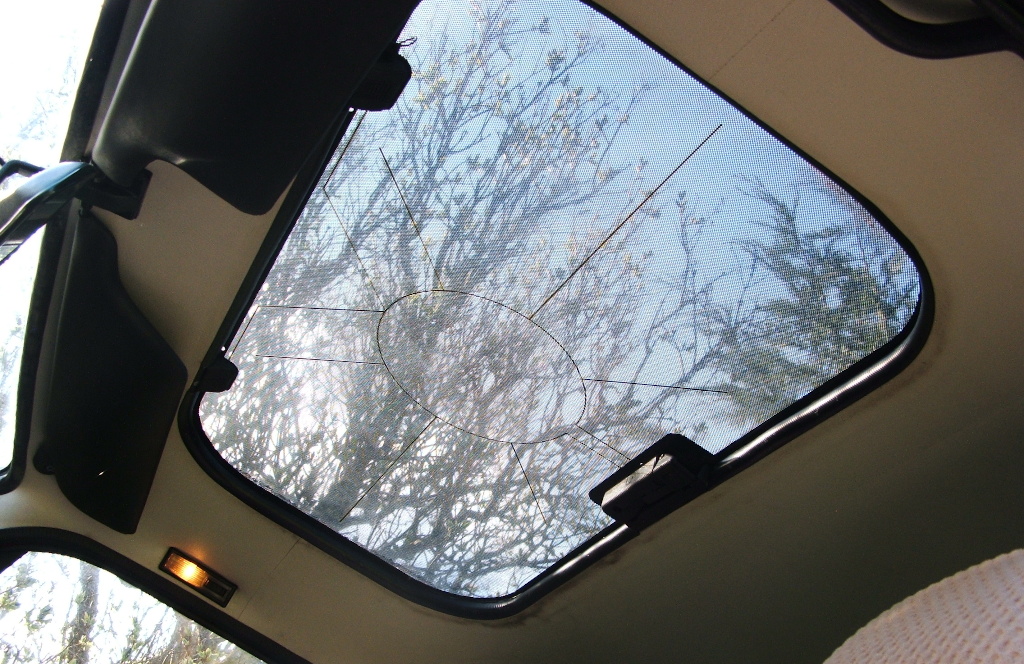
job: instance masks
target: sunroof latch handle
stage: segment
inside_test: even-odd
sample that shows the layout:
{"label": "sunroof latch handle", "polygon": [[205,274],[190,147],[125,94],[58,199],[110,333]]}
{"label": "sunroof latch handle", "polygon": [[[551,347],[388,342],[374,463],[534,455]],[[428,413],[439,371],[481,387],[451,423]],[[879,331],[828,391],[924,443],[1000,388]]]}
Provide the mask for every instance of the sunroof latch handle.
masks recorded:
{"label": "sunroof latch handle", "polygon": [[388,47],[363,80],[348,103],[351,108],[370,111],[389,110],[397,101],[411,78],[412,71],[409,62],[398,52],[404,44],[397,43]]}
{"label": "sunroof latch handle", "polygon": [[686,437],[678,434],[668,434],[590,491],[589,496],[607,514],[616,520],[636,529],[644,528],[705,491],[709,485],[708,479],[715,460],[714,456]]}
{"label": "sunroof latch handle", "polygon": [[202,392],[209,393],[225,392],[231,388],[239,373],[239,368],[222,354],[220,354],[199,372],[199,376],[194,383],[194,387]]}

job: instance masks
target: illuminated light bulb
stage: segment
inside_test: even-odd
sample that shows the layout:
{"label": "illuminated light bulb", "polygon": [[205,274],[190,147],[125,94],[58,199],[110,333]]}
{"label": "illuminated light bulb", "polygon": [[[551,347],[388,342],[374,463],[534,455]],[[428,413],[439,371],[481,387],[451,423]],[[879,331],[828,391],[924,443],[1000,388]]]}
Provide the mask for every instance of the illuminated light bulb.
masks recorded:
{"label": "illuminated light bulb", "polygon": [[237,586],[196,561],[187,557],[182,551],[171,548],[160,565],[160,569],[222,606],[226,606]]}
{"label": "illuminated light bulb", "polygon": [[168,559],[166,563],[167,571],[193,587],[202,587],[209,580],[209,575],[200,567],[196,564],[176,554],[172,554]]}

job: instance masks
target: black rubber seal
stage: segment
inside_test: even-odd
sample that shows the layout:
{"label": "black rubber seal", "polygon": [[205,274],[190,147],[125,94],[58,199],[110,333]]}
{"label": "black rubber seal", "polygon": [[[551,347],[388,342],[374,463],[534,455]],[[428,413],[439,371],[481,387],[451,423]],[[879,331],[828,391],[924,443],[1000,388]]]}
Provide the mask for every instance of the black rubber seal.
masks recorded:
{"label": "black rubber seal", "polygon": [[123,580],[165,603],[171,608],[242,648],[265,662],[284,664],[310,664],[306,660],[238,620],[226,614],[172,580],[153,571],[83,535],[59,529],[39,527],[25,527],[0,530],[0,572],[27,552],[53,553],[73,557],[111,572]]}
{"label": "black rubber seal", "polygon": [[948,23],[933,24],[914,21],[899,14],[879,0],[828,0],[837,8],[875,39],[889,48],[911,56],[930,59],[948,59],[1001,51],[1012,51],[1019,55],[1024,54],[1024,46],[1002,28],[1000,22],[990,17],[984,17]]}
{"label": "black rubber seal", "polygon": [[[202,428],[198,412],[204,394],[195,383],[186,394],[179,412],[179,428],[187,448],[202,468],[219,483],[251,507],[401,597],[428,608],[457,617],[480,620],[502,619],[519,613],[605,556],[635,537],[640,532],[618,523],[605,528],[513,594],[495,598],[473,598],[442,591],[410,576],[250,481],[219,455]],[[718,463],[707,479],[712,488],[894,377],[915,358],[927,340],[933,318],[934,295],[929,275],[916,249],[877,207],[828,169],[749,113],[746,109],[615,16],[588,0],[579,0],[612,21],[705,86],[836,183],[867,209],[908,254],[920,276],[921,294],[917,308],[905,328],[889,342],[715,455]],[[236,333],[334,150],[318,153],[319,168],[306,168],[295,181],[306,185],[289,193],[207,356],[204,367],[221,357]],[[340,133],[332,143],[340,142]]]}

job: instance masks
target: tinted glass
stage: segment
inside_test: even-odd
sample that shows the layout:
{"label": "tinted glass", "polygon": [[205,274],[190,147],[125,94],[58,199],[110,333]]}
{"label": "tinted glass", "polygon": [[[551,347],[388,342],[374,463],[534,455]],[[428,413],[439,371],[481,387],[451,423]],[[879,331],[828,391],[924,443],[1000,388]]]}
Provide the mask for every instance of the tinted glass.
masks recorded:
{"label": "tinted glass", "polygon": [[167,664],[254,664],[260,660],[104,570],[73,558],[54,554],[32,552],[23,556],[0,575],[0,661],[30,663],[141,662]]}
{"label": "tinted glass", "polygon": [[587,496],[588,491],[666,433],[683,433],[714,454],[896,337],[911,318],[920,294],[919,276],[907,253],[855,198],[715,93],[601,14],[580,3],[426,0],[404,32],[415,76],[394,110],[358,115],[286,243],[228,353],[242,371],[230,392],[203,397],[200,418],[216,449],[245,476],[408,574],[441,590],[482,598],[512,593],[612,522]]}

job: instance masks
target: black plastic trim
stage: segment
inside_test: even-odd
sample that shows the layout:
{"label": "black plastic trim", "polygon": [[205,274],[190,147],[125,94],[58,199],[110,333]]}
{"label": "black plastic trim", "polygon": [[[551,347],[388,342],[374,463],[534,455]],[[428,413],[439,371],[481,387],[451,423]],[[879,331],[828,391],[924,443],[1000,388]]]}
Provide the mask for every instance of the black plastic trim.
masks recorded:
{"label": "black plastic trim", "polygon": [[[46,225],[27,317],[18,387],[12,460],[0,477],[0,495],[16,489],[24,477],[38,365],[54,282],[62,249],[67,219],[72,206],[68,205],[57,213]],[[130,0],[105,0],[99,16],[72,109],[68,128],[61,154],[62,161],[75,161],[83,157],[97,113],[103,89],[120,37]],[[41,171],[40,167],[16,160],[8,160],[2,167],[27,175]]]}
{"label": "black plastic trim", "polygon": [[[588,496],[608,516],[632,528],[641,530],[659,520],[685,503],[689,502],[708,489],[708,479],[717,462],[715,456],[687,437],[676,433],[669,433],[641,452],[589,491]],[[649,464],[653,467],[642,473],[637,472]]]}
{"label": "black plastic trim", "polygon": [[277,0],[153,0],[91,150],[93,160],[114,183],[129,187],[138,173],[156,159],[172,163],[240,211],[259,216],[271,210],[322,137],[349,108],[348,101],[405,24],[419,0],[392,0],[353,4],[328,0],[284,3]]}
{"label": "black plastic trim", "polygon": [[[431,609],[461,618],[484,620],[502,619],[519,613],[640,533],[620,523],[608,526],[512,594],[495,598],[472,598],[443,591],[415,579],[250,481],[220,456],[201,427],[199,408],[203,395],[194,384],[186,394],[179,412],[179,426],[187,448],[202,468],[219,483],[251,507],[401,597]],[[741,105],[624,22],[590,0],[578,0],[603,15],[701,83],[833,181],[868,210],[894,238],[911,259],[920,276],[921,292],[919,303],[907,325],[894,339],[715,455],[719,461],[708,477],[709,490],[894,377],[922,350],[932,326],[934,295],[929,275],[917,250],[879,209],[830,170],[752,115]],[[295,182],[308,184],[297,208],[291,194],[278,215],[205,360],[204,367],[222,355],[235,334],[329,159],[330,151],[320,161],[320,169],[302,172]]]}
{"label": "black plastic trim", "polygon": [[33,422],[40,444],[34,458],[37,470],[54,473],[61,492],[81,511],[114,530],[128,534],[136,532],[187,377],[186,367],[125,291],[118,271],[116,238],[101,222],[86,211],[69,223],[51,307],[53,332],[45,336],[37,375],[40,397],[35,403]]}
{"label": "black plastic trim", "polygon": [[109,571],[128,583],[149,594],[204,627],[218,634],[259,658],[271,664],[310,664],[303,658],[247,625],[223,612],[176,583],[97,542],[80,534],[58,529],[41,527],[24,527],[0,530],[0,572],[27,552],[41,552],[71,556]]}
{"label": "black plastic trim", "polygon": [[[37,372],[47,316],[61,250],[64,230],[71,206],[71,198],[96,172],[90,165],[78,163],[63,163],[45,171],[39,170],[0,203],[0,241],[20,244],[46,224],[33,289],[29,302],[16,397],[14,434],[11,461],[5,469],[0,470],[0,495],[17,487],[24,475]],[[15,164],[14,169],[20,169],[20,162],[8,161],[4,166]]]}
{"label": "black plastic trim", "polygon": [[71,113],[69,125],[61,153],[61,161],[75,161],[84,159],[97,116],[106,82],[115,56],[131,0],[105,0],[99,14],[93,38],[82,73]]}
{"label": "black plastic trim", "polygon": [[1022,45],[1001,28],[1001,23],[988,16],[949,23],[930,24],[911,20],[894,11],[879,0],[828,0],[838,9],[875,39],[886,46],[905,54],[921,58],[934,59],[954,58],[1008,50],[1022,55]]}
{"label": "black plastic trim", "polygon": [[[987,12],[1017,44],[1018,48],[1024,45],[1024,0],[974,0],[976,4]],[[1024,51],[1020,51],[1023,55]]]}

